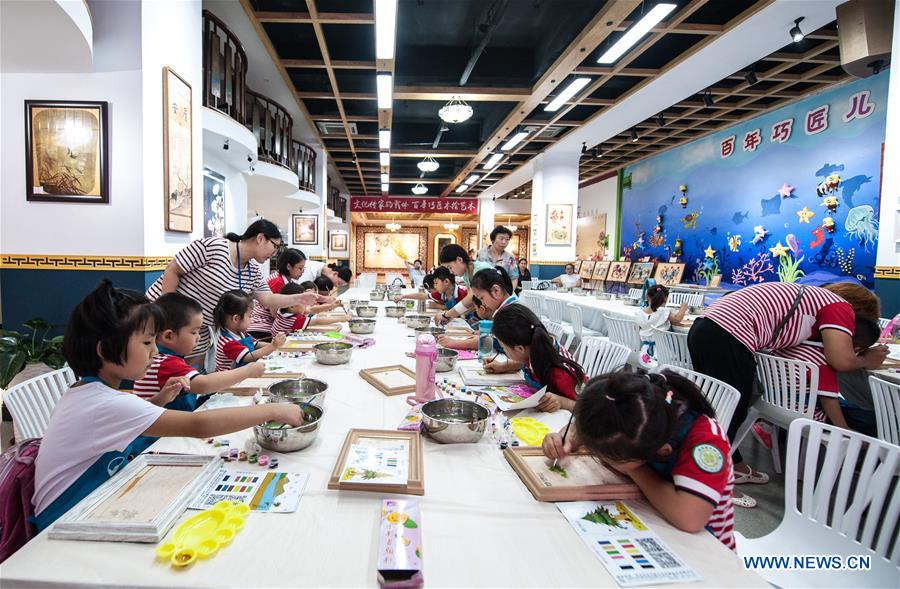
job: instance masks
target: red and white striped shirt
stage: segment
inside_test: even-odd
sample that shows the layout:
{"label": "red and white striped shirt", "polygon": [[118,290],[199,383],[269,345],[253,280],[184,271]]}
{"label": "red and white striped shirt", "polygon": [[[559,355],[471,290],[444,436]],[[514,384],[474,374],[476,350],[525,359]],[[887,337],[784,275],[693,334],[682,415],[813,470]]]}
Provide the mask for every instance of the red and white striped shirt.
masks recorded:
{"label": "red and white striped shirt", "polygon": [[855,327],[855,314],[852,306],[839,296],[821,287],[806,286],[799,305],[774,342],[771,338],[776,327],[788,313],[797,296],[800,286],[795,283],[767,282],[746,287],[721,298],[707,310],[705,316],[730,333],[753,353],[763,349],[779,350],[795,346],[806,340],[818,339],[821,331],[827,329],[837,329],[853,335]]}
{"label": "red and white striped shirt", "polygon": [[[271,332],[273,324],[275,319],[267,308],[255,300],[251,315],[251,322],[248,331],[253,332]],[[280,292],[289,279],[276,272],[269,275],[267,279],[267,283],[271,291],[276,294]]]}
{"label": "red and white striped shirt", "polygon": [[159,393],[170,378],[175,377],[186,376],[191,379],[201,373],[188,364],[180,356],[161,353],[154,357],[151,364],[144,377],[134,382],[133,393],[143,398],[149,398]]}
{"label": "red and white striped shirt", "polygon": [[710,502],[714,505],[714,509],[705,527],[730,549],[735,550],[735,540],[733,535],[734,519],[732,500],[734,481],[733,466],[727,434],[715,419],[700,414],[694,421],[678,450],[676,461],[671,473],[673,483],[677,489],[690,493]]}
{"label": "red and white striped shirt", "polygon": [[309,315],[286,313],[279,312],[275,318],[271,330],[273,337],[279,333],[285,333],[290,334],[291,332],[304,330],[309,324],[314,315]]}
{"label": "red and white striped shirt", "polygon": [[249,336],[246,334],[240,334],[236,335],[223,331],[219,336],[216,342],[216,371],[226,371],[241,366],[244,362],[245,355],[253,351],[238,340]]}

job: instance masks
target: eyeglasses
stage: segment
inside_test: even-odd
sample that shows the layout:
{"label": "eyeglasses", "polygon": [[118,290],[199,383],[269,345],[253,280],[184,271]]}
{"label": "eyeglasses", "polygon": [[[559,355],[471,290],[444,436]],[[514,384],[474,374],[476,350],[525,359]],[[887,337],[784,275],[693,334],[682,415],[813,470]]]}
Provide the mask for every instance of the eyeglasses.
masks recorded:
{"label": "eyeglasses", "polygon": [[282,242],[277,242],[271,238],[267,238],[267,242],[268,240],[274,247],[276,251],[280,251],[284,249],[285,249],[286,245]]}

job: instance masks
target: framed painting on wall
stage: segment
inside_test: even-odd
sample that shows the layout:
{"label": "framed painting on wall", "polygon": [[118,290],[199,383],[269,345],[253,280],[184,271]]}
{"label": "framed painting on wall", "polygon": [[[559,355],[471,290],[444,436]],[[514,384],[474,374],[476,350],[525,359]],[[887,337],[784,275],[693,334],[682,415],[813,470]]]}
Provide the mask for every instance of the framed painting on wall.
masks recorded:
{"label": "framed painting on wall", "polygon": [[109,187],[107,102],[67,101],[45,101],[25,100],[26,157],[26,201],[109,203]]}
{"label": "framed painting on wall", "polygon": [[436,266],[440,264],[438,262],[440,250],[445,246],[451,244],[456,243],[456,239],[455,235],[448,233],[441,233],[436,235],[435,235],[433,243],[434,245],[433,250],[434,254],[433,265]]}
{"label": "framed painting on wall", "polygon": [[546,234],[545,245],[571,245],[572,241],[573,215],[573,204],[548,204],[546,211]]}
{"label": "framed painting on wall", "polygon": [[605,281],[607,277],[611,263],[612,262],[606,261],[598,261],[595,266],[593,274],[591,278],[593,280]]}
{"label": "framed painting on wall", "polygon": [[651,262],[637,262],[632,265],[629,276],[626,283],[635,284],[643,284],[644,281],[652,276],[655,263]]}
{"label": "framed painting on wall", "polygon": [[318,245],[318,240],[317,225],[318,219],[318,215],[294,214],[292,217],[292,243],[295,245]]}
{"label": "framed painting on wall", "polygon": [[225,233],[225,177],[209,169],[205,168],[203,173],[204,181],[204,237],[224,237]]}
{"label": "framed painting on wall", "polygon": [[574,273],[580,275],[580,272],[583,262],[582,260],[576,260],[576,261],[572,263],[574,267]]}
{"label": "framed painting on wall", "polygon": [[358,272],[382,272],[406,269],[406,261],[411,263],[416,259],[427,259],[428,227],[405,227],[400,231],[392,232],[383,227],[363,227],[357,229],[356,246],[356,260]]}
{"label": "framed painting on wall", "polygon": [[654,277],[657,283],[666,286],[672,286],[680,283],[684,272],[685,267],[685,263],[660,263],[657,267],[656,272]]}
{"label": "framed painting on wall", "polygon": [[618,261],[616,262],[611,262],[606,280],[610,282],[625,282],[628,277],[630,268],[632,263],[629,261]]}
{"label": "framed painting on wall", "polygon": [[163,101],[164,107],[163,120],[164,172],[163,176],[165,200],[165,231],[192,232],[192,195],[193,183],[192,172],[193,168],[192,149],[192,110],[191,97],[192,91],[190,85],[170,68],[163,67]]}
{"label": "framed painting on wall", "polygon": [[344,257],[349,256],[349,242],[347,233],[343,232],[329,232],[329,252],[332,257]]}
{"label": "framed painting on wall", "polygon": [[591,280],[596,264],[596,262],[592,260],[587,260],[582,262],[579,274],[583,280]]}

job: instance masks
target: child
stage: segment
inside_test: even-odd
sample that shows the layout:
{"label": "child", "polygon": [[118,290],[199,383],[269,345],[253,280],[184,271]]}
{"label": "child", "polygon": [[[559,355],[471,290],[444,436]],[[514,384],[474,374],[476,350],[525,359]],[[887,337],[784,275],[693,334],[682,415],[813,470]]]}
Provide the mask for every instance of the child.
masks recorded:
{"label": "child", "polygon": [[[272,342],[257,348],[257,342],[247,332],[250,322],[250,315],[253,299],[242,290],[230,290],[222,295],[213,312],[214,325],[220,332],[216,342],[216,372],[225,371],[263,358],[283,345],[286,338],[282,335],[274,336]],[[283,294],[298,294],[295,292],[285,293],[282,287]]]}
{"label": "child", "polygon": [[192,298],[173,292],[161,296],[155,303],[162,313],[162,319],[156,339],[158,353],[143,378],[134,383],[134,393],[157,405],[160,401],[165,384],[173,379],[180,379],[184,391],[164,407],[166,408],[192,411],[208,397],[197,400],[199,395],[208,395],[232,386],[245,379],[262,376],[265,366],[261,363],[251,363],[236,369],[210,374],[202,374],[185,362],[184,355],[190,353],[197,344],[203,324],[202,306]]}
{"label": "child", "polygon": [[642,364],[651,364],[655,354],[655,348],[654,329],[669,331],[672,324],[677,324],[682,321],[687,311],[687,304],[683,302],[677,311],[670,311],[665,305],[670,291],[665,286],[659,285],[653,285],[646,290],[646,306],[637,311],[635,321],[639,328],[641,343],[640,360]]}
{"label": "child", "polygon": [[449,269],[443,266],[437,266],[432,273],[425,276],[422,284],[430,291],[426,293],[417,292],[400,296],[397,301],[406,299],[421,300],[429,300],[440,305],[449,311],[467,296],[468,292],[465,287],[457,285],[455,277]]}
{"label": "child", "polygon": [[[297,305],[281,309],[275,318],[272,328],[272,336],[284,338],[284,334],[303,330],[312,325],[328,325],[348,321],[349,317],[344,314],[329,316],[307,314],[309,308],[303,305]],[[302,285],[288,284],[282,290],[282,294],[299,294],[302,290]],[[317,307],[329,307],[329,305],[321,305]]]}
{"label": "child", "polygon": [[318,276],[313,282],[316,288],[319,295],[324,296],[330,296],[333,289],[334,289],[334,285],[333,281],[329,278],[325,276]]}
{"label": "child", "polygon": [[509,304],[494,313],[492,331],[510,361],[504,363],[494,359],[483,364],[486,372],[513,372],[520,369],[529,385],[539,389],[546,385],[548,390],[537,406],[540,411],[553,412],[561,408],[571,411],[575,404],[577,393],[585,379],[584,371],[564,347],[560,346],[548,332],[536,315],[522,304]]}
{"label": "child", "polygon": [[647,500],[675,527],[688,532],[695,532],[706,528],[729,548],[734,549],[732,496],[734,474],[726,432],[716,421],[714,411],[699,389],[687,379],[671,371],[648,375],[621,371],[602,375],[591,380],[576,402],[573,419],[563,444],[561,433],[548,434],[543,443],[544,454],[549,458],[562,460],[581,446],[616,470],[630,477],[640,488]]}
{"label": "child", "polygon": [[[303,413],[296,404],[278,403],[194,412],[167,410],[131,394],[117,390],[123,380],[137,380],[143,377],[157,352],[155,340],[162,318],[159,309],[139,292],[114,288],[109,280],[104,280],[72,310],[65,332],[63,353],[70,367],[80,379],[63,394],[53,411],[35,463],[34,506],[37,531],[43,530],[108,479],[160,436],[207,438],[232,433],[272,420],[297,426],[302,423]],[[172,380],[162,390],[171,401],[181,390],[181,380]]]}
{"label": "child", "polygon": [[[314,315],[314,314],[327,312],[343,306],[340,301],[336,301],[329,303],[325,303],[314,305],[307,307],[305,314]],[[301,292],[314,292],[318,293],[318,289],[314,281],[305,281],[301,283],[300,282]]]}

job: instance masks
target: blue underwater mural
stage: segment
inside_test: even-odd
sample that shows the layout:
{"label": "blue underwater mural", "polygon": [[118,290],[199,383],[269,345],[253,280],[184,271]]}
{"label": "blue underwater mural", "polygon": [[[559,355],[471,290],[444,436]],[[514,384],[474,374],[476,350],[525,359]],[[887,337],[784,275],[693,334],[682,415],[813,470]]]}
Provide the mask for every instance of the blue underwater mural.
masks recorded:
{"label": "blue underwater mural", "polygon": [[706,275],[723,274],[722,282],[741,286],[771,280],[793,281],[814,271],[853,277],[872,288],[875,263],[882,146],[884,140],[888,77],[887,72],[832,89],[627,167],[622,206],[622,258],[634,260],[648,256],[664,262],[675,256],[686,263],[685,281],[701,283]]}

